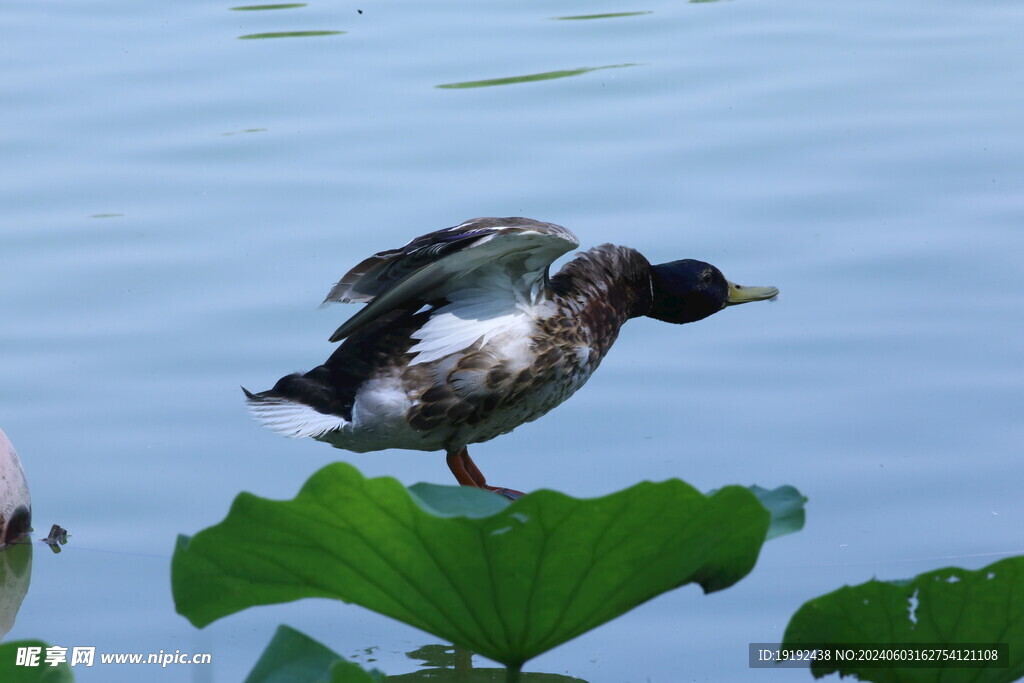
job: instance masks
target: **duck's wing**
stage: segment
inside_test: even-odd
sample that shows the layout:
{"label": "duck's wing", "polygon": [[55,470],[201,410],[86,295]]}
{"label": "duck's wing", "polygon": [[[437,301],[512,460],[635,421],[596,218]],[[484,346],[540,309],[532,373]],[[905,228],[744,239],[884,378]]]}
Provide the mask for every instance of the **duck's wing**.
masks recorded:
{"label": "duck's wing", "polygon": [[517,290],[528,295],[538,281],[545,281],[550,263],[561,255],[578,246],[578,239],[565,227],[524,218],[475,218],[454,227],[430,233],[414,239],[403,247],[378,253],[363,261],[344,276],[327,295],[325,302],[367,302],[366,306],[338,328],[330,338],[332,342],[340,340],[387,312],[412,303],[436,302],[464,289],[481,287],[481,281],[497,270],[507,276]]}

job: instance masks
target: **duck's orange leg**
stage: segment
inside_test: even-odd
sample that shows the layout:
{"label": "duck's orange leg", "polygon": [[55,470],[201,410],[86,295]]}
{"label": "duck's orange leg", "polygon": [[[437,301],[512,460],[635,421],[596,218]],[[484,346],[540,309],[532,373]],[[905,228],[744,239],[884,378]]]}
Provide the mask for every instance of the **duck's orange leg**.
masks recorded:
{"label": "duck's orange leg", "polygon": [[448,451],[446,461],[453,474],[460,485],[490,490],[515,501],[524,494],[515,490],[488,485],[484,476],[469,455],[467,447],[463,447],[458,451]]}
{"label": "duck's orange leg", "polygon": [[470,458],[466,446],[457,451],[448,451],[446,461],[451,471],[460,485],[481,488],[486,487],[486,481],[482,474]]}

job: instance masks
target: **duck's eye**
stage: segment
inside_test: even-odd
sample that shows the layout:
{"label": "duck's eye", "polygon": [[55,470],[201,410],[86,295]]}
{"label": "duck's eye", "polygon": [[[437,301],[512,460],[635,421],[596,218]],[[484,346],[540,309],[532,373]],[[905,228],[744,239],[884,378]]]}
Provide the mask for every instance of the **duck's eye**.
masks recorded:
{"label": "duck's eye", "polygon": [[707,285],[711,283],[713,278],[712,277],[712,273],[709,271],[704,271],[700,277],[700,281],[702,285]]}

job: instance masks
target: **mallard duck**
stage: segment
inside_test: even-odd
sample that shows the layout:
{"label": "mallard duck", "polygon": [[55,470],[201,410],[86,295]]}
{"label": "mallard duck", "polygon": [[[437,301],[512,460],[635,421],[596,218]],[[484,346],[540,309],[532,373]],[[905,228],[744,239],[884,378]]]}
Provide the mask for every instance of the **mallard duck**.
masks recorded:
{"label": "mallard duck", "polygon": [[363,452],[393,448],[446,452],[448,466],[461,485],[488,489],[516,499],[521,492],[489,485],[469,455],[467,445],[487,441],[544,415],[579,390],[597,368],[627,320],[642,316],[679,324],[701,320],[731,305],[774,298],[779,292],[775,287],[745,287],[729,282],[714,265],[689,259],[654,265],[633,248],[605,244],[579,254],[549,278],[550,263],[579,244],[572,232],[561,226],[525,218],[478,218],[413,239],[406,246],[377,253],[353,268],[331,289],[324,302],[366,303],[330,336],[330,342],[343,341],[325,363],[306,373],[286,375],[269,391],[245,393],[253,416],[266,427],[290,437],[310,437],[350,451]]}

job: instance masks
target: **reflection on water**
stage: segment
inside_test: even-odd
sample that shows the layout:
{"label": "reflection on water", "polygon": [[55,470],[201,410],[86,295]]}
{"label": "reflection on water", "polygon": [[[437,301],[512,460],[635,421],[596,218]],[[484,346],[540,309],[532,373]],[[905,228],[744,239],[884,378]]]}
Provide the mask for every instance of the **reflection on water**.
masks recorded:
{"label": "reflection on water", "polygon": [[309,30],[307,31],[269,32],[238,36],[238,39],[246,40],[251,39],[287,38],[292,37],[304,37],[338,35],[346,33],[345,31],[325,30]]}
{"label": "reflection on water", "polygon": [[27,593],[31,579],[33,550],[31,542],[22,542],[0,550],[0,641],[4,638],[13,626],[20,607]]}
{"label": "reflection on water", "polygon": [[223,136],[230,136],[253,133],[265,132],[269,129],[263,128],[253,128],[251,129],[247,129],[236,131],[228,131],[220,134]]}
{"label": "reflection on water", "polygon": [[539,73],[521,76],[509,77],[444,84],[436,86],[437,88],[454,89],[477,88],[556,79],[580,75],[594,71],[606,69],[622,68],[638,65],[631,63],[594,67],[588,67],[569,70],[563,70]]}
{"label": "reflection on water", "polygon": [[610,13],[586,15],[581,15],[554,17],[551,19],[558,20],[587,20],[613,18],[628,17],[652,14],[652,11],[634,11],[632,12],[626,12]]}
{"label": "reflection on water", "polygon": [[[246,678],[246,683],[262,683],[272,680],[293,680],[284,673],[302,671],[301,680],[364,680],[367,674],[380,676],[393,681],[457,681],[461,683],[494,681],[499,683],[507,680],[508,672],[505,668],[490,666],[483,668],[473,668],[473,652],[452,645],[434,644],[422,646],[405,654],[407,658],[415,661],[420,668],[410,673],[387,676],[380,670],[375,653],[383,648],[375,646],[365,648],[350,658],[341,655],[322,643],[289,626],[281,624]],[[522,683],[587,683],[581,679],[556,674],[534,673],[520,673],[518,680]]]}
{"label": "reflection on water", "polygon": [[[426,680],[443,682],[447,681],[463,683],[483,683],[488,682],[503,683],[506,679],[506,669],[499,667],[474,668],[472,660],[473,653],[453,645],[433,644],[426,645],[406,653],[407,657],[417,661],[425,668],[406,674],[389,676],[388,681],[415,681]],[[587,683],[582,679],[558,674],[544,673],[521,673],[519,679],[520,683]]]}

